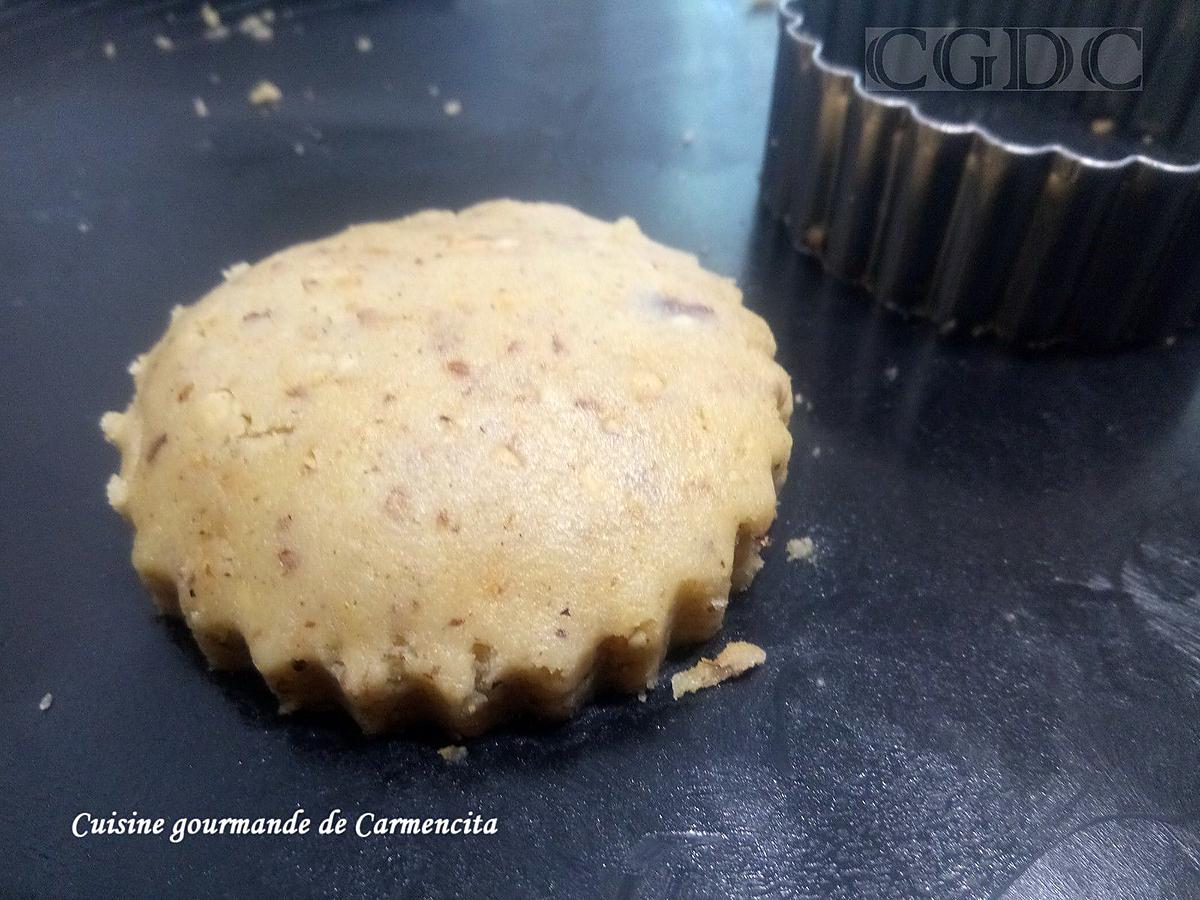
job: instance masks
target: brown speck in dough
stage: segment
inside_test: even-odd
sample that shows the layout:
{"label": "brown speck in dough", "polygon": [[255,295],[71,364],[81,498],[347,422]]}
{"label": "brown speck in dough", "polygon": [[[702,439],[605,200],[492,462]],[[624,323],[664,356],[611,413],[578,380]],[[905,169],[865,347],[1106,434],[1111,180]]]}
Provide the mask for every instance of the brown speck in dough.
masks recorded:
{"label": "brown speck in dough", "polygon": [[322,285],[319,279],[312,277],[304,277],[300,279],[302,288],[306,293],[311,293],[317,290]]}
{"label": "brown speck in dough", "polygon": [[387,319],[386,315],[372,307],[366,307],[355,311],[355,315],[361,325],[370,327],[379,325],[384,323]]}
{"label": "brown speck in dough", "polygon": [[307,667],[307,662],[302,659],[294,659],[292,662],[292,667],[295,672],[303,672]]}
{"label": "brown speck in dough", "polygon": [[269,310],[251,311],[242,316],[242,321],[246,323],[271,318],[271,311]]}
{"label": "brown speck in dough", "polygon": [[458,359],[447,361],[446,366],[447,370],[457,377],[468,377],[470,374],[470,368],[467,363]]}
{"label": "brown speck in dough", "polygon": [[306,387],[302,385],[295,385],[286,389],[285,393],[287,397],[294,399],[305,399],[308,395],[308,391]]}
{"label": "brown speck in dough", "polygon": [[714,311],[711,307],[701,303],[688,302],[668,295],[659,294],[656,299],[657,304],[664,313],[671,315],[680,315],[698,319],[714,316]]}
{"label": "brown speck in dough", "polygon": [[458,627],[464,624],[464,619],[456,617],[450,619],[448,623],[449,627]]}
{"label": "brown speck in dough", "polygon": [[147,450],[145,459],[148,464],[153,463],[156,457],[162,448],[166,443],[168,439],[168,435],[164,433],[158,436],[149,446]]}
{"label": "brown speck in dough", "polygon": [[436,517],[436,522],[439,527],[446,529],[454,533],[458,533],[460,529],[460,525],[456,522],[452,521],[449,514],[446,510],[440,510]]}
{"label": "brown speck in dough", "polygon": [[556,636],[561,639],[565,639],[568,633],[565,629],[561,628],[557,628],[555,632]]}
{"label": "brown speck in dough", "polygon": [[565,345],[557,333],[552,336],[552,349],[555,354],[562,354],[566,352],[566,348]]}
{"label": "brown speck in dough", "polygon": [[299,560],[295,552],[289,548],[281,548],[277,553],[277,558],[284,572],[289,573],[295,570],[299,564]]}
{"label": "brown speck in dough", "polygon": [[395,394],[390,392],[384,394],[382,400],[383,403],[388,404],[395,402],[397,398]]}
{"label": "brown speck in dough", "polygon": [[400,520],[404,515],[408,506],[408,499],[406,491],[402,487],[394,486],[388,493],[384,502],[384,509],[387,515],[394,520]]}
{"label": "brown speck in dough", "polygon": [[182,388],[181,388],[177,394],[177,402],[181,403],[186,402],[191,395],[194,388],[193,383],[189,383]]}
{"label": "brown speck in dough", "polygon": [[513,340],[507,345],[506,352],[511,355],[520,351],[523,346],[521,340]]}
{"label": "brown speck in dough", "polygon": [[304,627],[307,629],[315,628],[317,623],[313,620],[306,620],[304,623]]}
{"label": "brown speck in dough", "polygon": [[571,615],[570,608],[568,607],[560,611],[560,615],[563,616],[570,617]]}

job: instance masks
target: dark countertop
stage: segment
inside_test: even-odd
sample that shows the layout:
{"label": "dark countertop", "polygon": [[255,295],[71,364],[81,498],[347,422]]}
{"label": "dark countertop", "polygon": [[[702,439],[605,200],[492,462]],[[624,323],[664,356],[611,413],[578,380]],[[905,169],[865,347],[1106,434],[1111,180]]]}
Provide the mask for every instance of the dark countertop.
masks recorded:
{"label": "dark countertop", "polygon": [[[1099,357],[1011,357],[986,344],[936,342],[925,327],[881,313],[792,253],[756,205],[757,181],[774,55],[774,20],[731,1],[536,3],[517,0],[295,5],[269,44],[204,41],[191,3],[0,6],[0,450],[0,852],[0,895],[210,895],[738,897],[1200,897],[1200,339]],[[103,497],[117,454],[101,440],[96,420],[130,395],[126,364],[162,333],[170,307],[205,293],[225,266],[358,222],[499,196],[562,201],[607,219],[630,213],[653,238],[699,253],[710,268],[739,278],[750,305],[771,321],[796,389],[813,405],[794,416],[796,446],[765,571],[730,611],[725,635],[761,643],[769,662],[747,678],[674,703],[666,691],[599,703],[562,728],[517,728],[474,741],[463,764],[445,764],[435,736],[365,741],[339,718],[280,718],[254,677],[209,674],[184,629],[157,619],[128,562],[129,534]],[[318,820],[333,808],[392,816],[484,814],[501,820],[491,837],[318,837],[72,838],[69,823],[78,812],[189,816],[287,816],[299,805]],[[286,100],[273,116],[252,113],[243,96],[259,77],[279,83]],[[816,564],[786,562],[786,538],[813,535]],[[155,33],[174,36],[173,54],[154,49]],[[204,97],[212,115],[196,118],[192,97]],[[370,35],[373,52],[356,52],[356,35]],[[461,99],[461,116],[442,113],[448,98]]]}

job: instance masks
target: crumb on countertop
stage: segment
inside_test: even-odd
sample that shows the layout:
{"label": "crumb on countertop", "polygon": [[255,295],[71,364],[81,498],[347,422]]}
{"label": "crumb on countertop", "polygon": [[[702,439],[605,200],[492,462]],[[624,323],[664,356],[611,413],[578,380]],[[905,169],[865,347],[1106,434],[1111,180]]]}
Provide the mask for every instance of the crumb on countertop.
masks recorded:
{"label": "crumb on countertop", "polygon": [[247,95],[250,103],[256,106],[273,106],[279,103],[283,97],[283,93],[274,83],[267,80],[262,80],[251,89]]}
{"label": "crumb on countertop", "polygon": [[158,50],[164,53],[171,53],[175,48],[175,42],[169,37],[162,34],[158,34],[154,36],[153,41]]}
{"label": "crumb on countertop", "polygon": [[206,2],[199,8],[199,15],[204,25],[209,29],[219,28],[222,24],[220,14],[210,3]]}
{"label": "crumb on countertop", "polygon": [[785,547],[787,558],[789,562],[797,561],[814,562],[816,554],[815,543],[811,537],[806,536],[801,538],[793,538],[787,541]]}
{"label": "crumb on countertop", "polygon": [[895,382],[899,376],[899,368],[894,365],[887,367],[884,371],[884,378],[889,382]]}
{"label": "crumb on countertop", "polygon": [[366,54],[371,52],[373,49],[373,43],[370,37],[366,35],[359,35],[355,41],[355,46],[358,52]]}
{"label": "crumb on countertop", "polygon": [[447,745],[438,749],[438,754],[446,761],[452,763],[457,763],[463,761],[468,754],[467,748],[460,745]]}
{"label": "crumb on countertop", "polygon": [[443,108],[445,115],[452,117],[459,115],[462,111],[462,103],[457,99],[449,99],[444,103]]}
{"label": "crumb on countertop", "polygon": [[726,680],[739,676],[763,663],[766,658],[765,651],[759,646],[743,641],[730,642],[714,659],[703,658],[695,665],[672,676],[671,683],[673,696],[676,701],[687,694],[717,685]]}
{"label": "crumb on countertop", "polygon": [[53,702],[53,696],[51,692],[46,692],[39,702],[38,707],[40,711],[45,712],[49,710]]}
{"label": "crumb on countertop", "polygon": [[109,39],[102,44],[102,51],[104,56],[108,59],[115,59],[117,55],[117,49],[115,43]]}
{"label": "crumb on countertop", "polygon": [[268,16],[268,10],[260,14],[249,14],[240,20],[237,26],[239,33],[257,42],[262,43],[270,42],[275,34],[269,22],[273,21],[273,16]]}
{"label": "crumb on countertop", "polygon": [[193,107],[195,115],[200,118],[207,118],[209,115],[209,110],[206,103],[202,97],[196,96],[198,97],[193,98]]}

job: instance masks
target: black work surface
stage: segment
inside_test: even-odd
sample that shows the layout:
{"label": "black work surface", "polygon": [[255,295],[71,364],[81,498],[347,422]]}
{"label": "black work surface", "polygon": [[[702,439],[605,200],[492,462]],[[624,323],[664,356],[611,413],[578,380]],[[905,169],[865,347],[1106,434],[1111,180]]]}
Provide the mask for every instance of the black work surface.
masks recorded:
{"label": "black work surface", "polygon": [[[0,7],[0,450],[0,895],[209,895],[735,897],[1200,897],[1200,404],[1200,341],[1095,358],[1012,358],[986,345],[934,342],[927,329],[881,314],[792,254],[756,209],[756,183],[773,61],[774,20],[727,1],[542,3],[470,0],[381,6],[300,5],[277,21],[272,43],[203,40],[193,4]],[[748,677],[675,703],[661,686],[646,700],[605,700],[562,727],[510,729],[473,742],[463,764],[444,763],[435,737],[365,740],[340,718],[281,718],[255,678],[210,674],[182,628],[157,619],[128,562],[129,534],[103,497],[117,454],[100,439],[98,416],[129,399],[128,362],[161,334],[171,305],[201,296],[227,266],[357,222],[498,196],[561,201],[606,218],[632,214],[651,237],[692,251],[742,284],[749,304],[769,320],[803,403],[794,417],[795,450],[765,571],[730,611],[725,635],[761,643],[769,661]],[[482,814],[500,819],[496,836],[428,837],[71,837],[74,815],[287,816],[299,805],[317,821],[331,810],[399,816]],[[251,112],[244,94],[259,77],[276,81],[286,98],[271,116]],[[810,534],[816,563],[786,561],[785,540]],[[174,53],[154,49],[157,32],[174,37]],[[461,115],[445,115],[444,100],[461,99]]]}

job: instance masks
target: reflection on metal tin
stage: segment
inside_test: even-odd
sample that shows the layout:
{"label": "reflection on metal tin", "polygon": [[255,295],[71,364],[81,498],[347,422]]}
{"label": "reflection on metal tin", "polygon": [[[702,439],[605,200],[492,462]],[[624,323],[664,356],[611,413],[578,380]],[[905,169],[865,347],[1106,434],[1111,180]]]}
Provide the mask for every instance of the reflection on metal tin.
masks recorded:
{"label": "reflection on metal tin", "polygon": [[796,247],[815,254],[831,273],[863,285],[888,307],[929,318],[946,331],[988,334],[1025,347],[1064,343],[1087,349],[1166,339],[1200,320],[1200,99],[1192,73],[1200,59],[1200,4],[1103,4],[1105,21],[1089,21],[1083,5],[1053,0],[1037,13],[1043,20],[1063,26],[1130,26],[1144,34],[1145,87],[1142,91],[872,92],[863,87],[864,34],[871,27],[916,24],[931,27],[1010,24],[1015,3],[983,4],[938,0],[904,3],[835,3],[831,0],[785,0],[780,9],[781,36],[762,185],[765,204],[786,226]]}

